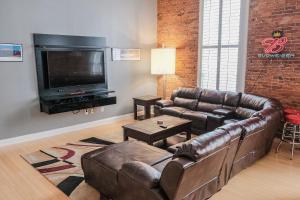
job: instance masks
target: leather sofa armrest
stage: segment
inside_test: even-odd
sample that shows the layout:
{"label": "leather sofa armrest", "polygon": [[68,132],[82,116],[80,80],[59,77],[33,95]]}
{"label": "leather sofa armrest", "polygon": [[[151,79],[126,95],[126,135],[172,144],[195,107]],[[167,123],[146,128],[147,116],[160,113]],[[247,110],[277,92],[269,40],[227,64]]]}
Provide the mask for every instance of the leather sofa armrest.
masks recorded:
{"label": "leather sofa armrest", "polygon": [[270,116],[275,112],[277,112],[275,109],[271,108],[268,108],[264,109],[260,111],[255,112],[251,117],[257,117],[263,120],[264,120],[268,118]]}
{"label": "leather sofa armrest", "polygon": [[175,103],[171,100],[158,100],[160,101],[156,101],[155,105],[156,105],[162,108],[167,107],[173,106],[174,104]]}
{"label": "leather sofa armrest", "polygon": [[[176,194],[176,192],[180,183],[181,178],[183,173],[186,168],[194,164],[194,162],[190,160],[183,158],[178,158],[174,159],[167,164],[163,170],[162,173],[160,181],[160,185],[164,192],[168,197],[168,199],[175,199],[174,197]],[[202,181],[207,181],[205,180],[204,180]]]}
{"label": "leather sofa armrest", "polygon": [[174,154],[177,150],[178,148],[179,147],[183,145],[185,143],[183,142],[176,144],[171,146],[167,148],[167,152],[168,150],[169,152]]}
{"label": "leather sofa armrest", "polygon": [[234,115],[234,111],[227,109],[221,108],[223,109],[217,109],[213,111],[213,114],[222,115],[228,117],[230,117]]}
{"label": "leather sofa armrest", "polygon": [[219,127],[223,125],[224,121],[226,118],[226,116],[220,115],[208,115],[207,118],[207,131],[212,131]]}
{"label": "leather sofa armrest", "polygon": [[123,175],[123,177],[126,177],[135,181],[136,182],[137,182],[145,187],[150,189],[155,188],[159,186],[159,184],[161,173],[154,168],[142,162],[134,161],[132,162],[124,163],[119,173]]}

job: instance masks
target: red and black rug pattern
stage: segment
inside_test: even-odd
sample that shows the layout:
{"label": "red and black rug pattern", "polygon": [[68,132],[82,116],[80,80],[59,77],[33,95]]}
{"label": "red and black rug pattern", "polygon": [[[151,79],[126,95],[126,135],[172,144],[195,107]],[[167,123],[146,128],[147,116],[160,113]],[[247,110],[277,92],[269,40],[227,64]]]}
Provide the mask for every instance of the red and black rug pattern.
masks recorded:
{"label": "red and black rug pattern", "polygon": [[52,183],[73,200],[100,200],[100,194],[94,189],[85,183],[82,169],[81,164],[81,156],[84,154],[97,149],[101,148],[114,143],[96,138],[89,138],[73,143],[68,143],[64,145],[56,147],[52,147],[47,149],[40,150],[27,155],[21,156]]}

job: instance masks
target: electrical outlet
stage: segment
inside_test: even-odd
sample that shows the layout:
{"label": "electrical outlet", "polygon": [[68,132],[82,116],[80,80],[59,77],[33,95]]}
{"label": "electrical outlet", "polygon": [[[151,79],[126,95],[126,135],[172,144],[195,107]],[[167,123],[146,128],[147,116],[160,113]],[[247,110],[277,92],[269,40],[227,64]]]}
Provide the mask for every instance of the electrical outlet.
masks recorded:
{"label": "electrical outlet", "polygon": [[102,106],[100,109],[101,112],[104,112],[105,110],[104,106],[103,108]]}

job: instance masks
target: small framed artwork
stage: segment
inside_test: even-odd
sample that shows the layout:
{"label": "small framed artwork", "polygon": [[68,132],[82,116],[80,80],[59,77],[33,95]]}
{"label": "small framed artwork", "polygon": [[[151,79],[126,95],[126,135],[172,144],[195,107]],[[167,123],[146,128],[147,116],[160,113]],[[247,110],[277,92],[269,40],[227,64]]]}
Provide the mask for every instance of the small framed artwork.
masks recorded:
{"label": "small framed artwork", "polygon": [[0,43],[0,62],[22,62],[23,60],[23,49],[22,44],[3,43],[2,43]]}
{"label": "small framed artwork", "polygon": [[141,49],[128,49],[112,48],[112,60],[115,61],[139,61],[141,59],[140,50]]}

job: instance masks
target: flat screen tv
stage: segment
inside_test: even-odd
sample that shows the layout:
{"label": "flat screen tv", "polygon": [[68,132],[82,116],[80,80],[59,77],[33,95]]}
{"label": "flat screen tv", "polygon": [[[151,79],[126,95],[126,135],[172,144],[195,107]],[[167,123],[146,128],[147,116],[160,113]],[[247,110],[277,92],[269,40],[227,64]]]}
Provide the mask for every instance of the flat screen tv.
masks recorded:
{"label": "flat screen tv", "polygon": [[90,84],[103,84],[106,82],[105,78],[105,74],[104,51],[92,51],[94,50],[86,51],[75,50],[71,51],[46,51],[46,57],[48,78],[49,84],[49,88],[55,88],[73,86],[78,86]]}

